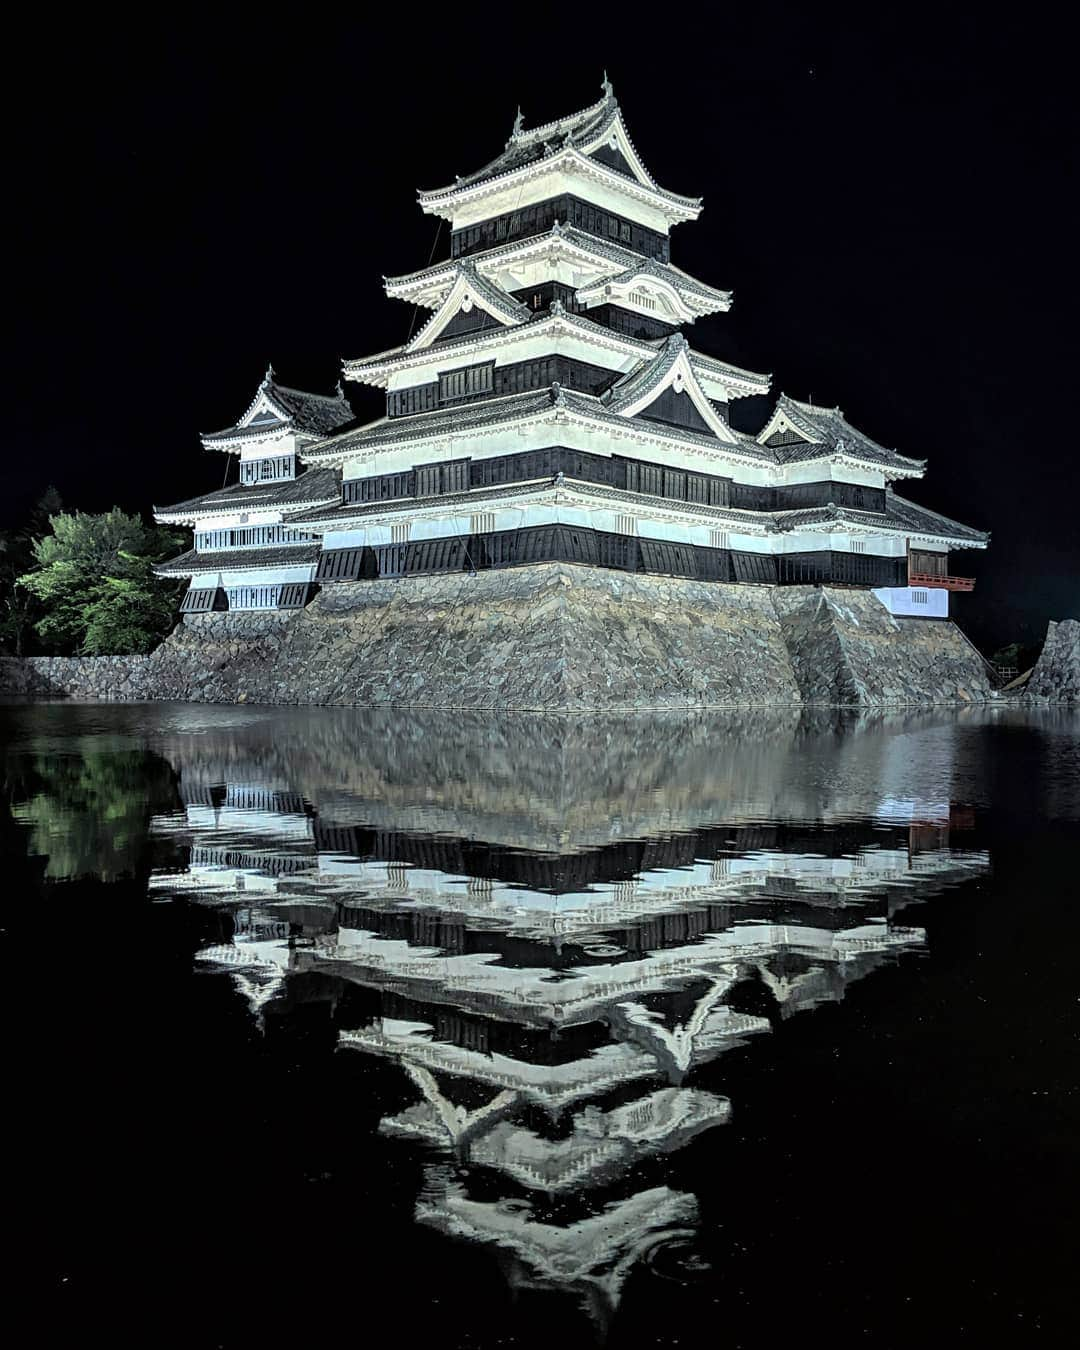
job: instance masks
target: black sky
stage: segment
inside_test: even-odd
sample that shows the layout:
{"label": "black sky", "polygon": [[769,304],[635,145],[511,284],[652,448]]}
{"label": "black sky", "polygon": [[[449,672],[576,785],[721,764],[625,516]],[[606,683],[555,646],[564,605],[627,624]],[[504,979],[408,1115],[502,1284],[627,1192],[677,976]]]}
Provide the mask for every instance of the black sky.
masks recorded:
{"label": "black sky", "polygon": [[[838,406],[871,437],[930,463],[926,479],[900,486],[907,495],[994,533],[988,554],[959,554],[953,564],[978,576],[977,593],[957,606],[959,620],[983,643],[1040,637],[1048,617],[1080,616],[1079,456],[1068,413],[1076,371],[1077,108],[1066,32],[1035,11],[866,9],[857,21],[773,5],[593,12],[584,36],[575,8],[502,7],[416,12],[350,23],[144,20],[137,24],[95,19],[34,31],[9,71],[9,315],[11,396],[3,524],[17,523],[49,481],[72,507],[145,509],[219,486],[224,462],[200,449],[197,433],[230,424],[246,407],[269,360],[286,383],[330,389],[341,361],[402,342],[412,315],[382,294],[381,278],[426,264],[439,226],[415,205],[415,193],[477,168],[502,148],[520,102],[528,126],[594,102],[606,66],[643,159],[666,188],[705,198],[701,221],[675,229],[673,260],[710,283],[735,290],[734,311],[694,326],[694,345],[774,375],[774,389]],[[378,392],[356,387],[353,404],[363,417],[380,414]]]}

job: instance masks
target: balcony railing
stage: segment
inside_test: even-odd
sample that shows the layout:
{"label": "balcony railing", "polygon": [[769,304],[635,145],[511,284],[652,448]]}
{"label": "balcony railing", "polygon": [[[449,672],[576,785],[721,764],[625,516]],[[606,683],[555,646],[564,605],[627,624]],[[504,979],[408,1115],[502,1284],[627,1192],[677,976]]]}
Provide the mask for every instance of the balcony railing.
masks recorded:
{"label": "balcony railing", "polygon": [[911,572],[908,578],[908,585],[913,587],[934,588],[942,588],[953,591],[964,592],[974,591],[975,579],[971,578]]}

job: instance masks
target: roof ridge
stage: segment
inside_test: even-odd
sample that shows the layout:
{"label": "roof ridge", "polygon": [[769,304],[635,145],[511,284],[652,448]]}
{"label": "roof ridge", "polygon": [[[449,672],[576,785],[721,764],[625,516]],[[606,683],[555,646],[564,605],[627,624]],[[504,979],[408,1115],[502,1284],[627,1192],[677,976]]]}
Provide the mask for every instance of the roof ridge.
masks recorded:
{"label": "roof ridge", "polygon": [[[526,130],[522,121],[511,135],[509,144],[531,144],[544,135],[573,123],[583,121],[595,116],[609,104],[617,110],[618,106],[611,84],[607,79],[605,71],[601,98],[591,105],[576,112],[560,117]],[[522,118],[520,106],[517,115]]]}
{"label": "roof ridge", "polygon": [[331,403],[346,401],[344,391],[339,381],[333,394],[324,394],[285,385],[273,379],[271,387],[284,393],[298,395],[305,398]]}

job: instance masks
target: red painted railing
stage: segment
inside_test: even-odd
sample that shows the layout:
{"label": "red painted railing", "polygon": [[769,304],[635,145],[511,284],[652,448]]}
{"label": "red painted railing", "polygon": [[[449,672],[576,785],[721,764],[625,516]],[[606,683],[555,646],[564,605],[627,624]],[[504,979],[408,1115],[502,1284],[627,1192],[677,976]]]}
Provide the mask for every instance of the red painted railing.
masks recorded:
{"label": "red painted railing", "polygon": [[929,588],[943,588],[949,590],[963,592],[970,592],[974,590],[975,584],[975,579],[962,577],[916,573],[909,573],[908,585]]}

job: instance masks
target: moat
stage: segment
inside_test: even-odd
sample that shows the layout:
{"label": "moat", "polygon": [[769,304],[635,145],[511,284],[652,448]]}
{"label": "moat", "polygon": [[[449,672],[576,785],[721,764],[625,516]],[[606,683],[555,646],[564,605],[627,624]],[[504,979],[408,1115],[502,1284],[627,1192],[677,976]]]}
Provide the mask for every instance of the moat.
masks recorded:
{"label": "moat", "polygon": [[44,1282],[37,1343],[227,1347],[337,1344],[371,1337],[446,1347],[722,1344],[766,1348],[809,1334],[835,1345],[1058,1344],[1070,1324],[1078,1115],[1075,867],[1080,835],[1080,712],[999,707],[896,712],[829,709],[583,718],[67,702],[0,705],[9,1005],[17,1229],[28,1278]]}

